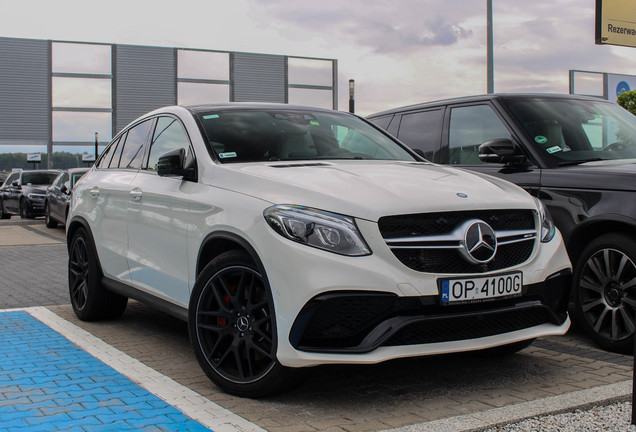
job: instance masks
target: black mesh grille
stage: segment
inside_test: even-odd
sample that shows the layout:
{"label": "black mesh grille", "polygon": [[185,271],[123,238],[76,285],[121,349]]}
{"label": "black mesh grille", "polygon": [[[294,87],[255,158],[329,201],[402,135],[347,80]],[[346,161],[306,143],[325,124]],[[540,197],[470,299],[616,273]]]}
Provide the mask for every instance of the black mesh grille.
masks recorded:
{"label": "black mesh grille", "polygon": [[[490,225],[496,231],[535,230],[534,212],[530,210],[494,210],[488,211],[454,212],[427,214],[404,215],[383,217],[379,221],[379,228],[383,238],[387,239],[437,235],[450,233],[463,223],[472,219],[482,220]],[[403,264],[412,269],[420,272],[457,274],[462,273],[480,273],[508,268],[522,263],[530,258],[535,244],[534,238],[522,242],[507,244],[500,244],[493,260],[486,264],[473,264],[464,259],[457,249],[434,248],[408,249],[392,248],[393,253]]]}
{"label": "black mesh grille", "polygon": [[487,223],[495,230],[514,230],[535,229],[534,215],[532,210],[481,210],[482,211],[436,213],[432,214],[421,214],[390,216],[382,217],[378,223],[383,238],[408,237],[449,233],[462,223],[471,219],[480,219]]}
{"label": "black mesh grille", "polygon": [[463,317],[451,317],[437,320],[425,321],[407,325],[386,341],[382,346],[390,346],[434,343],[470,339],[490,336],[528,328],[549,322],[549,315],[547,309],[541,308],[532,308],[530,309],[509,311],[482,315]]}

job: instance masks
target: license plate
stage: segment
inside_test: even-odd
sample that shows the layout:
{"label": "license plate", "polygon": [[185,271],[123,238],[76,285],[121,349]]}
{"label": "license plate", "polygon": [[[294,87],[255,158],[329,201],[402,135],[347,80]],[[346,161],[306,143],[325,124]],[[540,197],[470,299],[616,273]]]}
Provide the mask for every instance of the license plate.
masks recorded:
{"label": "license plate", "polygon": [[441,304],[453,304],[486,301],[499,298],[516,296],[521,295],[523,284],[521,272],[515,272],[506,274],[483,277],[478,277],[458,279],[444,279],[440,280],[441,292]]}

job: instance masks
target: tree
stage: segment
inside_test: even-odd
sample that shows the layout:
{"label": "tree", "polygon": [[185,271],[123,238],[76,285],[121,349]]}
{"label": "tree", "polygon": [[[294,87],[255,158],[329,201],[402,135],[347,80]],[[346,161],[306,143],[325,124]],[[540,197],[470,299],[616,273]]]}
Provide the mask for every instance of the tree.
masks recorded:
{"label": "tree", "polygon": [[631,91],[622,93],[618,96],[617,101],[618,105],[624,108],[636,116],[636,90]]}

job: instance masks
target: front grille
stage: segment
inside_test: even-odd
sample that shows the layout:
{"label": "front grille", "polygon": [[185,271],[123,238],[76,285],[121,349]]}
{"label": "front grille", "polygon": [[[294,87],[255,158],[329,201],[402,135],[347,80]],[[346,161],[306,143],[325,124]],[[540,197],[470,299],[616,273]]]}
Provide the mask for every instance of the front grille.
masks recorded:
{"label": "front grille", "polygon": [[[530,258],[536,242],[535,212],[531,210],[481,210],[477,211],[389,216],[381,218],[378,223],[381,234],[398,260],[408,267],[419,272],[456,274],[465,273],[481,273],[509,268],[524,262]],[[498,244],[496,255],[487,263],[475,263],[466,259],[462,244],[463,238],[462,225],[473,220],[485,221],[497,234],[522,233]]]}

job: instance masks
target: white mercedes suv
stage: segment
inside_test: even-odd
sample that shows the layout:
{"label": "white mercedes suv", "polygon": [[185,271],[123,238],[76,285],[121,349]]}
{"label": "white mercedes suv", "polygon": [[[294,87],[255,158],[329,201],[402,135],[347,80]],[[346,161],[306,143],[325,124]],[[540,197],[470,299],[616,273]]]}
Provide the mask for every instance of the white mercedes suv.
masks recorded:
{"label": "white mercedes suv", "polygon": [[226,391],[243,396],[259,397],[287,388],[300,368],[327,363],[375,363],[395,358],[475,350],[516,352],[540,336],[564,334],[570,325],[567,309],[571,268],[562,240],[544,207],[522,189],[499,179],[429,163],[378,128],[354,115],[328,110],[273,104],[224,104],[203,106],[161,108],[137,119],[115,137],[89,172],[76,184],[67,223],[70,297],[76,314],[82,320],[111,319],[121,316],[130,297],[187,320],[195,357],[211,380]]}

